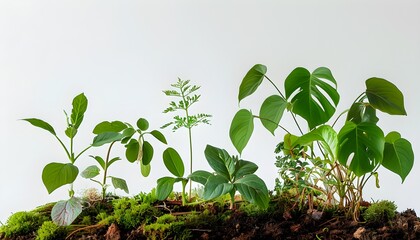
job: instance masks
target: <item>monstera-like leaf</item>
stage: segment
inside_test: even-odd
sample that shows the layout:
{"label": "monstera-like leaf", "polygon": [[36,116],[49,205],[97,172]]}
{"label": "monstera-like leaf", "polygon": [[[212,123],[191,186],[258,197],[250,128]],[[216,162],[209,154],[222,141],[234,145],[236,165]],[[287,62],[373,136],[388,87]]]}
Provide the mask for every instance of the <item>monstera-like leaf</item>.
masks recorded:
{"label": "monstera-like leaf", "polygon": [[349,170],[353,171],[357,176],[361,176],[371,171],[382,162],[385,140],[383,131],[376,125],[372,123],[364,122],[358,124],[348,121],[339,132],[338,137],[338,142],[339,146],[338,151],[338,156],[339,162],[343,165],[348,166]]}
{"label": "monstera-like leaf", "polygon": [[300,116],[306,120],[310,129],[312,129],[319,125],[328,121],[333,115],[340,98],[337,89],[337,84],[331,72],[328,68],[322,67],[318,68],[311,74],[307,69],[299,67],[293,70],[285,80],[285,87],[286,97],[293,105],[292,112]]}

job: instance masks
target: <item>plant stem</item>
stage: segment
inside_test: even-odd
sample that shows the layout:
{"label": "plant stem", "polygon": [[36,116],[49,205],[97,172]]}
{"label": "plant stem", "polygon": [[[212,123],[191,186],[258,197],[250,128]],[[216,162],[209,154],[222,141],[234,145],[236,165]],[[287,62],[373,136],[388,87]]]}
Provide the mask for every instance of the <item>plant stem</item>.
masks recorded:
{"label": "plant stem", "polygon": [[253,117],[263,120],[265,120],[277,125],[279,127],[289,134],[291,134],[287,129],[280,125],[269,119],[263,118],[259,116],[255,115],[253,115]]}
{"label": "plant stem", "polygon": [[65,151],[70,161],[71,157],[71,156],[68,150],[64,144],[58,136],[54,135],[61,145]]}
{"label": "plant stem", "polygon": [[186,186],[188,182],[188,180],[183,179],[182,182],[182,194],[181,192],[182,196],[182,204],[184,207],[187,203],[186,201],[185,190]]}
{"label": "plant stem", "polygon": [[102,199],[105,200],[106,194],[106,185],[107,173],[109,160],[111,149],[115,141],[113,141],[110,145],[108,149],[108,150],[105,162],[104,173],[102,185]]}
{"label": "plant stem", "polygon": [[84,152],[85,152],[93,146],[91,145],[89,146],[80,152],[74,159],[75,162]]}

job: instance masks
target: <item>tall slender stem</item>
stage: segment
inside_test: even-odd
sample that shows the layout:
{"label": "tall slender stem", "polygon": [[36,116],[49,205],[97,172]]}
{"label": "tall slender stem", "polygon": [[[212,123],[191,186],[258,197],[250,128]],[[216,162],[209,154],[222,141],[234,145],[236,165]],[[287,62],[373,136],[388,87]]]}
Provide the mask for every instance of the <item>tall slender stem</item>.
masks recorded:
{"label": "tall slender stem", "polygon": [[112,147],[115,142],[114,140],[110,145],[108,149],[107,155],[106,157],[104,169],[104,173],[102,185],[102,200],[105,200],[106,194],[106,184],[107,174],[108,166],[109,162],[110,154]]}

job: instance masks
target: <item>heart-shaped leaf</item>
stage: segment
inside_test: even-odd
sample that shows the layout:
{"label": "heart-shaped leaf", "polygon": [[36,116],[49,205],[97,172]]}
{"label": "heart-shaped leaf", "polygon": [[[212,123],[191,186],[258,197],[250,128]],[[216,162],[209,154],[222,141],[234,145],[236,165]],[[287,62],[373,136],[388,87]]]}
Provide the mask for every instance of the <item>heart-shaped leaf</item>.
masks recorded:
{"label": "heart-shaped leaf", "polygon": [[243,79],[240,86],[239,90],[238,101],[240,102],[241,100],[255,92],[256,90],[262,82],[267,71],[267,70],[266,66],[260,64],[256,64],[251,68]]}
{"label": "heart-shaped leaf", "polygon": [[46,165],[43,170],[42,175],[42,179],[44,184],[47,189],[49,194],[51,193],[58,188],[64,185],[69,184],[74,182],[79,172],[78,168],[74,165],[70,163],[66,164],[58,163],[53,162]]}
{"label": "heart-shaped leaf", "polygon": [[268,207],[269,199],[268,190],[266,185],[262,179],[257,176],[253,174],[249,174],[237,180],[234,184],[237,189],[241,194],[242,197],[246,200],[257,205],[258,206],[263,209],[267,209]]}
{"label": "heart-shaped leaf", "polygon": [[306,120],[310,129],[312,129],[328,121],[333,115],[340,98],[337,89],[337,84],[331,72],[328,68],[322,67],[318,68],[311,74],[307,69],[299,67],[293,70],[285,80],[285,90],[287,99],[293,104],[292,111]]}
{"label": "heart-shaped leaf", "polygon": [[371,105],[375,108],[383,112],[393,115],[407,115],[404,107],[404,98],[402,92],[392,83],[384,79],[378,78],[371,78],[366,81],[366,94]]}
{"label": "heart-shaped leaf", "polygon": [[263,102],[263,103],[260,110],[260,114],[259,116],[264,127],[274,135],[274,132],[277,128],[284,112],[287,106],[287,103],[281,96],[277,95],[273,95],[269,97]]}
{"label": "heart-shaped leaf", "polygon": [[338,134],[338,141],[339,145],[338,152],[338,157],[339,161],[342,165],[349,166],[349,170],[353,171],[357,176],[361,176],[372,171],[376,166],[382,162],[385,141],[383,132],[379,127],[372,123],[364,122],[358,124],[348,121],[343,127]]}
{"label": "heart-shaped leaf", "polygon": [[164,151],[163,156],[163,160],[165,165],[170,172],[174,175],[178,177],[182,177],[184,174],[184,165],[182,160],[180,156],[176,150],[172,148],[168,148]]}
{"label": "heart-shaped leaf", "polygon": [[110,122],[108,121],[104,121],[96,125],[93,131],[94,134],[100,134],[106,132],[120,132],[127,128],[127,125],[120,121],[114,121]]}
{"label": "heart-shaped leaf", "polygon": [[240,109],[235,115],[232,121],[230,128],[230,138],[233,144],[239,153],[241,154],[243,150],[247,144],[252,134],[254,129],[253,116],[251,112],[245,109]]}
{"label": "heart-shaped leaf", "polygon": [[75,197],[73,197],[68,200],[64,200],[60,201],[57,202],[52,209],[51,213],[51,217],[54,223],[58,225],[59,226],[67,226],[71,224],[77,217],[82,211],[82,207],[81,200]]}
{"label": "heart-shaped leaf", "polygon": [[403,183],[412,168],[414,163],[414,155],[413,150],[411,144],[407,139],[401,138],[400,134],[396,132],[390,132],[385,138],[385,143],[384,154],[382,164],[384,167],[397,174],[401,177]]}

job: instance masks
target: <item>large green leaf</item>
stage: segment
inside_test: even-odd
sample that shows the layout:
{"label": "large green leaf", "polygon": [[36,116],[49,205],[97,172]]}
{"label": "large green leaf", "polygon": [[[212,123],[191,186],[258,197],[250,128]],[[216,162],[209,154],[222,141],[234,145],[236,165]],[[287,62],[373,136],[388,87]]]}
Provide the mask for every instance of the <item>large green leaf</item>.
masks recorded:
{"label": "large green leaf", "polygon": [[149,133],[154,136],[156,139],[165,144],[167,144],[167,141],[165,137],[160,131],[154,130]]}
{"label": "large green leaf", "polygon": [[95,177],[99,175],[100,174],[100,170],[97,166],[93,165],[88,167],[83,171],[82,171],[81,175],[83,178],[90,179]]}
{"label": "large green leaf", "polygon": [[114,121],[110,122],[108,121],[104,121],[96,125],[93,131],[94,134],[100,134],[106,132],[120,132],[128,127],[127,126],[127,125],[120,121]]}
{"label": "large green leaf", "polygon": [[79,215],[82,211],[82,207],[81,200],[75,197],[73,197],[68,200],[63,200],[56,203],[52,209],[51,213],[51,217],[54,223],[58,225],[59,226],[67,226],[71,224]]}
{"label": "large green leaf", "polygon": [[392,83],[384,79],[378,78],[371,78],[366,81],[366,94],[371,105],[375,108],[383,112],[388,113],[392,115],[407,115],[404,107],[404,98],[402,92]]}
{"label": "large green leaf", "polygon": [[78,95],[73,99],[72,106],[73,106],[71,116],[71,122],[73,126],[77,129],[78,129],[80,125],[83,120],[84,114],[86,112],[88,104],[88,101],[84,94],[85,93],[82,93]]}
{"label": "large green leaf", "polygon": [[213,175],[209,176],[208,180],[204,188],[203,198],[206,200],[210,200],[216,198],[225,194],[229,192],[233,189],[234,185],[228,182],[228,181],[225,177],[218,175]]}
{"label": "large green leaf", "polygon": [[264,127],[268,130],[274,135],[274,132],[277,128],[284,112],[287,106],[287,103],[281,96],[277,95],[273,95],[269,97],[263,102],[263,103],[260,110],[260,114],[259,116]]}
{"label": "large green leaf", "polygon": [[154,151],[153,147],[152,146],[149,142],[145,141],[144,140],[142,151],[143,149],[143,154],[142,161],[144,165],[149,165],[153,157]]}
{"label": "large green leaf", "polygon": [[240,102],[241,100],[255,92],[258,87],[262,82],[267,71],[267,70],[266,66],[260,64],[256,64],[248,71],[246,75],[243,79],[240,86],[239,90],[238,101]]}
{"label": "large green leaf", "polygon": [[348,121],[339,132],[338,137],[339,148],[338,149],[338,158],[340,163],[346,166],[358,176],[361,176],[372,171],[376,166],[382,162],[385,141],[383,132],[379,127],[372,123],[364,122],[358,124]]}
{"label": "large green leaf", "polygon": [[230,134],[230,138],[233,144],[239,153],[241,154],[243,150],[247,144],[252,134],[254,129],[253,116],[251,112],[245,109],[240,109],[235,115],[232,121],[229,134]]}
{"label": "large green leaf", "polygon": [[193,181],[201,184],[204,185],[206,184],[209,177],[213,175],[212,173],[203,170],[199,170],[192,173],[188,176],[189,179]]}
{"label": "large green leaf", "polygon": [[116,141],[120,141],[123,137],[123,135],[119,133],[115,132],[103,132],[105,133],[101,133],[94,137],[93,141],[92,146],[97,147],[110,143]]}
{"label": "large green leaf", "polygon": [[236,165],[236,170],[234,175],[236,179],[238,179],[246,175],[255,173],[257,171],[258,167],[255,163],[249,161],[243,160],[239,160]]}
{"label": "large green leaf", "polygon": [[285,80],[285,86],[286,96],[293,105],[292,111],[306,120],[310,129],[312,129],[328,121],[333,115],[340,98],[337,89],[337,84],[331,72],[328,68],[322,67],[318,68],[311,74],[307,69],[299,67],[293,70]]}
{"label": "large green leaf", "polygon": [[236,188],[241,194],[244,198],[246,200],[258,206],[263,209],[267,209],[268,207],[269,199],[268,190],[266,185],[262,179],[257,176],[253,174],[251,174],[243,177],[237,180],[234,184]]}
{"label": "large green leaf", "polygon": [[205,151],[205,156],[208,162],[211,167],[217,174],[222,176],[229,180],[232,179],[233,175],[235,171],[235,163],[231,157],[226,150],[222,149],[209,145],[207,145]]}
{"label": "large green leaf", "polygon": [[376,115],[376,109],[372,107],[369,103],[363,102],[357,102],[353,104],[352,105],[348,112],[346,121],[351,121],[357,124],[363,122],[377,123],[379,120],[377,116]]}
{"label": "large green leaf", "polygon": [[172,191],[173,190],[173,186],[175,182],[176,179],[171,177],[163,177],[157,180],[157,184],[156,191],[157,199],[162,201],[166,199]]}
{"label": "large green leaf", "polygon": [[323,149],[324,150],[329,154],[332,159],[330,160],[335,160],[337,155],[338,140],[337,135],[337,134],[333,128],[327,125],[324,125],[319,127],[304,135],[300,137],[292,144],[293,146],[300,145],[306,145],[310,144],[315,141],[319,141],[320,142]]}
{"label": "large green leaf", "polygon": [[139,155],[140,147],[139,142],[135,139],[131,139],[129,143],[125,145],[126,149],[125,154],[128,161],[132,163],[136,161],[138,159]]}
{"label": "large green leaf", "polygon": [[34,118],[29,118],[25,119],[21,119],[28,122],[34,126],[41,128],[47,131],[56,136],[56,133],[53,127],[48,123],[40,119]]}
{"label": "large green leaf", "polygon": [[163,153],[163,160],[165,165],[170,172],[174,175],[178,177],[182,177],[184,174],[184,165],[182,160],[180,156],[176,150],[172,148],[167,148]]}
{"label": "large green leaf", "polygon": [[53,162],[46,165],[43,170],[42,175],[42,179],[44,184],[47,189],[49,194],[51,193],[58,188],[64,185],[69,184],[74,182],[79,172],[78,168],[74,165],[70,163],[66,164]]}
{"label": "large green leaf", "polygon": [[382,164],[384,167],[397,174],[401,177],[403,183],[412,168],[414,163],[414,155],[412,147],[410,142],[403,138],[402,139],[400,134],[396,132],[390,132],[385,138],[385,143],[384,154]]}
{"label": "large green leaf", "polygon": [[110,177],[112,181],[112,183],[115,189],[121,189],[127,193],[128,194],[129,192],[127,184],[125,180],[120,178],[110,176]]}

